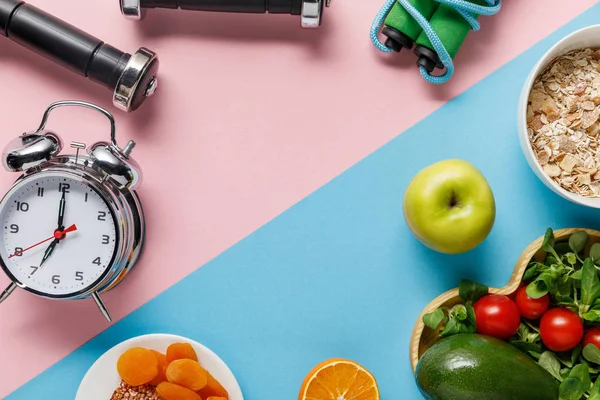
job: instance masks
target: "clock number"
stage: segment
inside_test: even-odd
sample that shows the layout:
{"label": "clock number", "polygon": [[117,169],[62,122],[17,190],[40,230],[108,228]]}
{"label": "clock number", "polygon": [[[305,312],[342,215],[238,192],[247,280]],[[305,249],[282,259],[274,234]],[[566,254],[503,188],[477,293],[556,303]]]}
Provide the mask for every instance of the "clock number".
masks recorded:
{"label": "clock number", "polygon": [[101,262],[100,257],[96,257],[92,262],[92,263],[97,265],[100,266]]}
{"label": "clock number", "polygon": [[17,202],[17,210],[20,211],[27,212],[29,209],[29,204],[25,202]]}
{"label": "clock number", "polygon": [[99,211],[98,214],[97,220],[98,219],[100,221],[106,221],[106,217],[107,213],[103,211]]}
{"label": "clock number", "polygon": [[15,256],[19,257],[22,256],[23,252],[23,248],[17,247],[15,247],[14,253],[14,257]]}
{"label": "clock number", "polygon": [[88,202],[88,193],[86,192],[85,194],[84,201],[87,202]]}
{"label": "clock number", "polygon": [[70,191],[70,184],[66,183],[59,183],[59,192],[69,193]]}
{"label": "clock number", "polygon": [[55,284],[59,284],[60,282],[60,275],[55,275],[53,276],[52,277],[52,283]]}
{"label": "clock number", "polygon": [[39,268],[38,266],[30,266],[30,267],[32,270],[30,274],[29,274],[30,276],[36,273]]}
{"label": "clock number", "polygon": [[10,232],[13,233],[18,233],[19,231],[19,226],[15,224],[11,224],[10,227]]}
{"label": "clock number", "polygon": [[110,240],[110,236],[106,235],[102,235],[102,244],[109,244]]}
{"label": "clock number", "polygon": [[75,276],[75,280],[78,281],[82,281],[83,279],[83,272],[81,271],[76,271]]}
{"label": "clock number", "polygon": [[38,187],[37,192],[37,196],[39,197],[43,197],[44,195],[44,188],[42,187]]}

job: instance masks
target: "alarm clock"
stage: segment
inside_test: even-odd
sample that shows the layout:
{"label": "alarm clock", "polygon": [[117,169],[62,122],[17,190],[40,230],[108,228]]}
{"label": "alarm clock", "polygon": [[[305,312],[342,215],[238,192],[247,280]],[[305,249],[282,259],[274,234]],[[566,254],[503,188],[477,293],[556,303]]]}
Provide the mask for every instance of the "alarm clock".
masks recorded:
{"label": "alarm clock", "polygon": [[[12,282],[0,296],[1,303],[18,287],[36,295],[50,299],[74,300],[92,298],[106,319],[111,320],[110,314],[100,296],[120,283],[137,262],[143,247],[145,232],[145,223],[141,203],[135,189],[140,185],[142,176],[140,166],[130,157],[135,144],[132,140],[122,148],[117,145],[114,118],[108,111],[90,103],[78,101],[64,101],[54,103],[48,107],[37,130],[21,135],[7,146],[3,154],[4,167],[9,171],[22,173],[0,202],[0,267]],[[70,143],[75,154],[61,154],[62,144],[59,135],[44,129],[51,111],[60,107],[84,107],[100,112],[109,119],[111,130],[110,142],[99,142],[88,146],[79,142]]]}

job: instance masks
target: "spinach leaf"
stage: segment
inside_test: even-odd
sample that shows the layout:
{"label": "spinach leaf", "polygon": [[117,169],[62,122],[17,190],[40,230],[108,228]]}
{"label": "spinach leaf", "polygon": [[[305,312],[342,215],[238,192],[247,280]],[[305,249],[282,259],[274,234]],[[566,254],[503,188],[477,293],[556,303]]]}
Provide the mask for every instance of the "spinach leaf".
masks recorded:
{"label": "spinach leaf", "polygon": [[572,266],[574,266],[577,262],[578,261],[576,255],[573,253],[566,253],[564,257],[566,258],[568,263]]}
{"label": "spinach leaf", "polygon": [[476,327],[476,317],[475,312],[473,306],[469,305],[466,306],[467,316],[467,321],[472,325],[475,327]]}
{"label": "spinach leaf", "polygon": [[[541,247],[543,251],[553,256],[556,261],[556,263],[560,263],[560,257],[556,252],[554,248],[555,244],[555,240],[554,238],[553,231],[550,227],[546,231]],[[549,256],[548,256],[546,262],[551,257]]]}
{"label": "spinach leaf", "polygon": [[586,392],[590,389],[591,383],[588,366],[584,364],[579,364],[574,367],[566,379],[560,384],[559,391],[560,398],[566,400],[579,400],[583,395]]}
{"label": "spinach leaf", "polygon": [[466,320],[467,318],[467,311],[465,306],[461,304],[456,304],[450,311],[450,318],[454,317],[455,318],[462,322]]}
{"label": "spinach leaf", "polygon": [[560,374],[560,362],[558,358],[554,353],[549,351],[545,351],[539,356],[538,364],[549,372],[553,376],[560,381],[563,380]]}
{"label": "spinach leaf", "polygon": [[574,299],[569,296],[561,295],[559,294],[555,296],[555,300],[558,305],[574,305]]}
{"label": "spinach leaf", "polygon": [[580,281],[582,278],[582,270],[578,270],[571,274],[570,277],[571,279],[578,280]]}
{"label": "spinach leaf", "polygon": [[600,295],[600,281],[597,274],[596,269],[591,259],[587,258],[584,262],[582,269],[581,292],[581,298],[583,306],[587,306],[584,310],[585,313],[589,308]]}
{"label": "spinach leaf", "polygon": [[465,304],[474,303],[482,297],[488,294],[489,290],[487,286],[468,280],[461,280],[459,287],[459,295],[461,299]]}
{"label": "spinach leaf", "polygon": [[538,271],[538,265],[539,264],[535,263],[528,267],[528,268],[525,272],[522,278],[522,281],[527,283],[531,281],[536,275]]}
{"label": "spinach leaf", "polygon": [[600,310],[595,308],[587,312],[582,315],[582,318],[587,321],[592,322],[600,322]]}
{"label": "spinach leaf", "polygon": [[577,362],[578,361],[581,354],[581,345],[577,345],[571,352],[567,352],[559,353],[557,355],[559,359],[562,364],[569,368],[573,368],[574,364],[575,366]]}
{"label": "spinach leaf", "polygon": [[557,286],[556,282],[559,275],[555,270],[549,270],[542,273],[531,283],[527,287],[526,291],[528,296],[533,299],[537,299],[542,297],[549,292],[554,294],[557,290]]}
{"label": "spinach leaf", "polygon": [[569,367],[573,367],[573,366],[579,358],[582,352],[582,347],[581,345],[577,345],[572,351],[571,356],[571,366]]}
{"label": "spinach leaf", "polygon": [[589,393],[590,397],[589,396],[588,400],[592,399],[593,400],[600,400],[600,379],[597,378]]}
{"label": "spinach leaf", "polygon": [[445,319],[445,315],[443,309],[439,308],[437,309],[431,313],[424,315],[422,319],[424,324],[431,329],[436,330],[439,326],[441,322]]}
{"label": "spinach leaf", "polygon": [[525,353],[531,352],[538,353],[542,351],[541,345],[534,343],[528,342],[524,340],[513,340],[509,342],[511,344],[520,350]]}
{"label": "spinach leaf", "polygon": [[579,231],[574,233],[569,237],[568,244],[570,248],[573,252],[577,254],[581,252],[585,247],[587,243],[589,235],[584,231]]}
{"label": "spinach leaf", "polygon": [[600,364],[600,350],[593,344],[588,344],[588,345],[584,347],[582,353],[584,358],[588,361],[596,364]]}
{"label": "spinach leaf", "polygon": [[446,337],[454,335],[461,333],[459,324],[460,325],[458,320],[454,318],[450,318],[447,323],[444,329],[440,334],[440,337]]}
{"label": "spinach leaf", "polygon": [[555,241],[552,228],[547,228],[542,244],[541,248],[547,253],[551,253],[554,251],[553,246],[554,248]]}
{"label": "spinach leaf", "polygon": [[568,242],[557,242],[559,243],[555,243],[554,248],[556,252],[559,256],[571,252],[572,250],[570,247]]}
{"label": "spinach leaf", "polygon": [[600,264],[600,243],[594,243],[591,247],[589,256],[593,261],[596,265]]}

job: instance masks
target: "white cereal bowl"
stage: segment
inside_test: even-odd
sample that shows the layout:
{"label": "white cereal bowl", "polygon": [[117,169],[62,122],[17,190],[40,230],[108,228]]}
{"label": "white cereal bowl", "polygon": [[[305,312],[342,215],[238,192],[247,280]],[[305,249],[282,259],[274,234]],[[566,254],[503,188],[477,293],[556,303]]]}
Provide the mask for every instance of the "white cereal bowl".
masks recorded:
{"label": "white cereal bowl", "polygon": [[90,368],[80,384],[75,400],[108,400],[119,385],[121,381],[116,368],[118,357],[126,350],[133,347],[142,347],[159,351],[164,353],[169,345],[176,342],[185,342],[191,344],[197,354],[199,363],[210,372],[223,386],[229,393],[229,400],[244,400],[240,387],[235,377],[224,361],[208,348],[199,343],[184,337],[166,334],[152,334],[135,337],[125,341],[115,346],[102,355]]}
{"label": "white cereal bowl", "polygon": [[600,48],[600,25],[595,25],[577,31],[564,38],[552,47],[540,60],[533,69],[527,79],[524,85],[519,102],[518,111],[518,119],[519,139],[524,155],[533,171],[544,184],[553,191],[564,198],[578,204],[594,208],[600,208],[600,198],[589,198],[567,191],[545,174],[535,155],[530,142],[527,131],[527,108],[529,95],[535,80],[552,61],[557,57],[573,50],[590,47],[593,48]]}

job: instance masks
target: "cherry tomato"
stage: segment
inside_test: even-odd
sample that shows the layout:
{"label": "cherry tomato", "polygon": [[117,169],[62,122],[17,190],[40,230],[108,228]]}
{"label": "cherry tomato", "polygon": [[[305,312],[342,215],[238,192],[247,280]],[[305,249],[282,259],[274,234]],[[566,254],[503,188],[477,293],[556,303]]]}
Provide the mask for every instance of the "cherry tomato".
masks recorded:
{"label": "cherry tomato", "polygon": [[591,328],[586,331],[583,341],[583,347],[587,346],[588,344],[592,344],[599,348],[600,350],[600,328],[596,327]]}
{"label": "cherry tomato", "polygon": [[582,340],[584,333],[584,327],[582,321],[576,313],[567,309],[561,308],[552,308],[542,316],[540,324],[540,334],[544,345],[553,351],[559,352],[573,349]]}
{"label": "cherry tomato", "polygon": [[533,320],[540,318],[549,307],[550,301],[548,294],[542,297],[537,299],[533,299],[528,296],[526,292],[526,287],[523,287],[518,290],[515,301],[518,308],[522,317],[526,319]]}
{"label": "cherry tomato", "polygon": [[500,339],[506,340],[513,336],[518,330],[520,323],[520,314],[517,305],[508,297],[501,295],[491,294],[480,298],[473,306],[475,311],[477,332]]}

